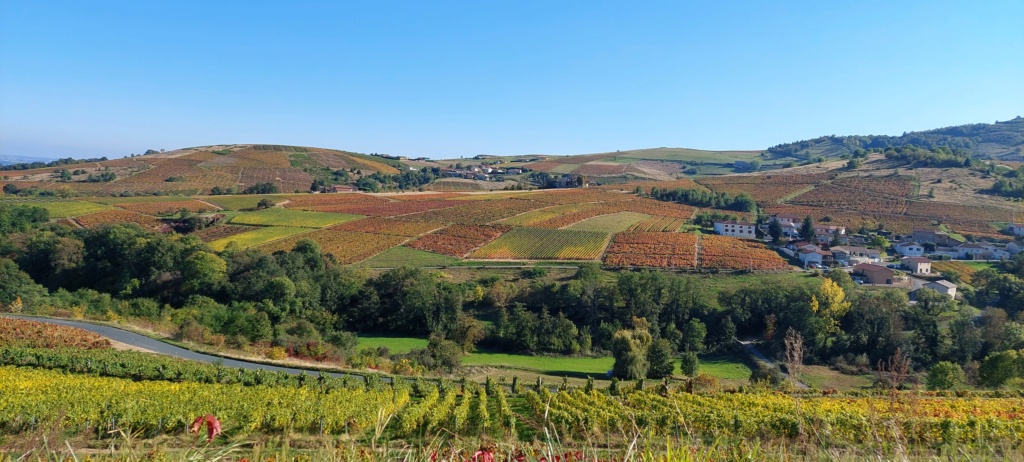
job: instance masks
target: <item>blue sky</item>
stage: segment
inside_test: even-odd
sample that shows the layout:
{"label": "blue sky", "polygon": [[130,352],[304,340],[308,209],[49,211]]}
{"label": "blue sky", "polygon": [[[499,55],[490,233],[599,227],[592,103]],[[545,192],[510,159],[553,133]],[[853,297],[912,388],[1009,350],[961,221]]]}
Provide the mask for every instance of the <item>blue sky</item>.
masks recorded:
{"label": "blue sky", "polygon": [[58,1],[7,0],[0,3],[0,154],[38,156],[121,156],[146,150],[223,143],[277,143],[429,157],[526,153],[566,154],[665,146],[711,149],[761,149],[778,143],[831,134],[892,134],[959,124],[1010,119],[1024,112],[1024,2],[1017,0],[978,2],[739,2],[697,1],[645,2],[557,1],[460,2]]}

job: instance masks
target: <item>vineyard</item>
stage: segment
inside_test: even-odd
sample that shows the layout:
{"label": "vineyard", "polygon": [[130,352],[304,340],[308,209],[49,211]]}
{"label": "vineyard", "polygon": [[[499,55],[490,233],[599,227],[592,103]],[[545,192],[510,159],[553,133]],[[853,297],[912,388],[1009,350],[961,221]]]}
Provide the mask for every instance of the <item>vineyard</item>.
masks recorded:
{"label": "vineyard", "polygon": [[677,218],[661,216],[654,216],[633,225],[628,229],[629,231],[644,232],[676,232],[685,224],[685,220]]}
{"label": "vineyard", "polygon": [[405,242],[408,238],[401,236],[345,231],[341,231],[330,229],[323,229],[277,240],[261,246],[260,248],[269,253],[277,251],[291,251],[300,240],[309,239],[318,244],[323,252],[332,254],[339,263],[346,264],[358,262]]}
{"label": "vineyard", "polygon": [[198,198],[206,202],[211,203],[225,210],[231,210],[235,211],[249,209],[256,209],[260,201],[264,199],[270,200],[275,205],[288,199],[288,196],[274,195],[221,195],[219,196],[206,196]]}
{"label": "vineyard", "polygon": [[628,435],[635,426],[643,429],[646,436],[683,434],[707,438],[726,436],[748,439],[796,439],[803,433],[827,439],[829,445],[854,445],[866,443],[876,435],[879,427],[890,428],[897,436],[913,444],[973,444],[985,441],[1015,441],[1024,431],[1024,399],[960,398],[911,398],[896,401],[883,397],[847,398],[812,397],[798,398],[782,394],[747,393],[702,395],[685,393],[670,393],[666,396],[650,392],[632,392],[619,399],[600,393],[575,390],[553,394],[542,388],[539,393],[527,392],[526,397],[534,419],[542,422],[553,433],[584,439],[601,438],[607,435]]}
{"label": "vineyard", "polygon": [[[377,201],[355,202],[343,205],[313,206],[307,206],[303,209],[316,211],[376,216],[381,217],[392,217],[431,211],[453,207],[464,204],[462,202],[447,200],[418,200],[414,201],[375,202]],[[287,207],[294,207],[291,203]]]}
{"label": "vineyard", "polygon": [[790,269],[788,263],[774,251],[768,249],[761,243],[724,236],[712,235],[702,235],[700,241],[700,250],[699,262],[701,268],[708,268],[732,270],[781,271]]}
{"label": "vineyard", "polygon": [[483,225],[514,216],[537,208],[537,204],[533,201],[516,199],[496,199],[494,200],[464,201],[457,201],[457,206],[439,210],[410,214],[402,218],[411,220],[440,222],[450,224],[473,225]]}
{"label": "vineyard", "polygon": [[611,266],[677,268],[697,268],[697,235],[688,233],[638,232],[623,232],[616,235],[605,256],[605,264]]}
{"label": "vineyard", "polygon": [[[650,390],[622,390],[615,396],[599,390],[571,389],[553,392],[544,386],[511,395],[504,386],[484,387],[469,382],[463,388],[422,383],[390,386],[329,378],[302,377],[278,378],[278,374],[244,372],[245,380],[234,379],[229,371],[211,364],[197,367],[141,360],[139,377],[153,377],[143,381],[69,374],[55,371],[6,366],[0,368],[0,432],[9,435],[29,434],[49,427],[101,436],[114,429],[128,429],[144,437],[184,432],[196,415],[215,414],[229,435],[277,434],[290,433],[317,435],[381,436],[414,441],[443,435],[492,436],[513,442],[546,434],[565,442],[597,441],[623,446],[638,435],[653,440],[669,437],[696,439],[734,438],[755,441],[798,441],[804,438],[823,439],[829,447],[854,447],[871,443],[882,434],[912,445],[970,445],[1018,442],[1024,427],[1024,398],[938,397],[933,394],[904,393],[894,396],[846,396],[792,395],[756,391],[735,393],[690,393],[660,386]],[[92,363],[118,365],[102,353],[79,355],[93,359],[75,362],[51,358],[59,368],[79,370]],[[159,377],[168,372],[198,380],[170,382]],[[132,374],[128,370],[110,370],[110,374]]]}
{"label": "vineyard", "polygon": [[82,329],[35,321],[3,317],[0,320],[0,347],[7,348],[13,347],[32,348],[71,348],[88,349],[109,348],[111,344],[106,338]]}
{"label": "vineyard", "polygon": [[6,199],[0,201],[0,205],[20,205],[38,207],[46,209],[49,213],[51,218],[62,218],[73,217],[108,210],[111,208],[103,204],[88,202],[77,201],[35,200],[10,200]]}
{"label": "vineyard", "polygon": [[134,212],[152,215],[170,215],[175,214],[182,210],[186,210],[195,213],[200,213],[212,211],[217,211],[216,207],[197,200],[188,200],[184,201],[152,202],[126,203],[113,204],[117,207]]}
{"label": "vineyard", "polygon": [[563,260],[593,260],[600,257],[608,241],[608,233],[572,230],[556,230],[525,228],[515,228],[471,254],[471,258],[488,259],[502,259],[525,260],[540,259]]}
{"label": "vineyard", "polygon": [[608,266],[696,269],[771,271],[781,271],[789,269],[789,264],[777,254],[760,243],[716,235],[662,232],[639,232],[631,231],[617,234],[607,252],[604,261]]}
{"label": "vineyard", "polygon": [[407,221],[395,219],[383,218],[366,218],[360,220],[352,221],[338,225],[332,226],[330,229],[341,231],[349,231],[378,234],[413,237],[441,228],[443,225],[436,223]]}
{"label": "vineyard", "polygon": [[0,388],[5,392],[0,398],[0,432],[14,434],[55,426],[77,432],[92,430],[101,435],[116,428],[124,428],[149,436],[165,433],[182,433],[197,415],[214,414],[232,431],[243,434],[292,432],[337,434],[344,433],[360,434],[373,427],[381,413],[388,415],[403,407],[409,401],[408,392],[387,389],[367,391],[362,385],[339,391],[321,391],[316,387],[288,387],[246,386],[239,384],[207,384],[191,382],[174,383],[159,381],[135,382],[123,379],[81,376],[50,371],[0,366]]}
{"label": "vineyard", "polygon": [[242,212],[231,219],[229,223],[254,226],[283,226],[317,228],[322,228],[357,219],[362,216],[307,211],[278,208],[272,208],[254,212]]}
{"label": "vineyard", "polygon": [[815,185],[832,179],[832,173],[819,173],[818,174],[786,175],[740,176],[707,177],[699,180],[700,184],[717,193],[727,193],[735,196],[745,192],[751,195],[759,205],[774,203],[803,191],[808,190]]}
{"label": "vineyard", "polygon": [[[241,227],[235,228],[233,224],[232,231],[241,230],[240,232],[209,242],[210,247],[217,251],[223,251],[230,243],[234,242],[238,247],[243,249],[261,245],[298,234],[308,232],[310,228],[286,227],[281,226],[269,227],[243,227],[250,230],[242,230]],[[206,232],[211,232],[221,227],[214,227]]]}
{"label": "vineyard", "polygon": [[221,225],[208,228],[192,233],[200,238],[203,242],[209,243],[215,241],[227,238],[250,231],[254,231],[260,228],[240,225]]}
{"label": "vineyard", "polygon": [[437,232],[429,234],[409,243],[409,247],[416,249],[428,251],[444,255],[463,257],[470,252],[497,238],[512,228],[504,225],[476,226],[472,225],[452,225]]}
{"label": "vineyard", "polygon": [[84,215],[74,218],[83,227],[90,228],[100,226],[106,224],[129,223],[134,223],[149,229],[158,229],[165,225],[161,221],[153,217],[125,210],[110,210]]}
{"label": "vineyard", "polygon": [[[632,212],[617,212],[587,219],[569,226],[569,229],[614,233],[625,231],[639,223],[650,219],[649,215]],[[676,219],[668,218],[674,221],[678,219]]]}

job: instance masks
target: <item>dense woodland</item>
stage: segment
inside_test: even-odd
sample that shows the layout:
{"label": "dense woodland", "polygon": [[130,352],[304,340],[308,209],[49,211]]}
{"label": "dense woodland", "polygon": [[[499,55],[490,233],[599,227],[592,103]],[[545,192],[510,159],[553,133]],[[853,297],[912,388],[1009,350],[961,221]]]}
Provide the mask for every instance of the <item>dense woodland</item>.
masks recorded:
{"label": "dense woodland", "polygon": [[[649,271],[605,272],[595,265],[585,265],[567,282],[543,277],[543,270],[527,271],[514,281],[495,276],[455,284],[445,274],[404,267],[374,275],[337,264],[311,241],[302,241],[291,251],[272,254],[230,247],[216,254],[194,236],[155,234],[128,223],[81,230],[50,223],[45,209],[22,206],[0,206],[0,253],[0,305],[10,311],[111,319],[136,318],[174,326],[180,339],[244,348],[253,344],[273,344],[294,356],[347,361],[369,353],[352,351],[356,334],[369,333],[431,337],[430,348],[398,358],[419,371],[457,368],[460,354],[478,345],[514,353],[578,355],[614,353],[617,374],[629,378],[664,375],[676,356],[734,348],[738,338],[760,338],[770,353],[782,355],[784,336],[791,331],[803,337],[807,363],[829,364],[851,372],[868,372],[898,349],[910,355],[916,368],[928,368],[942,360],[958,366],[979,383],[999,384],[984,374],[984,360],[997,352],[1024,349],[1024,256],[1008,262],[1001,272],[986,270],[973,275],[975,290],[964,290],[972,305],[988,308],[975,317],[971,308],[929,290],[917,292],[915,305],[899,290],[864,291],[856,289],[846,272],[836,271],[795,284],[743,283],[713,292],[700,277]],[[1024,374],[1024,367],[1004,380]],[[493,321],[486,329],[480,319]]]}

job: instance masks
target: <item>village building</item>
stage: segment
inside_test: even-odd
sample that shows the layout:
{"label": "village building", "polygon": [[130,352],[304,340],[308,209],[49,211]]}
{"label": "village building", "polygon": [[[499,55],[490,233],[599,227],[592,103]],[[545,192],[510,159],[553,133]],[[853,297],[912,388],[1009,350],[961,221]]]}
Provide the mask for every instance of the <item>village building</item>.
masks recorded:
{"label": "village building", "polygon": [[942,294],[950,296],[951,298],[955,298],[957,289],[957,285],[949,281],[945,280],[941,280],[934,282],[930,282],[924,285],[924,288],[932,289]]}
{"label": "village building", "polygon": [[863,247],[847,246],[836,246],[831,248],[832,254],[837,261],[850,265],[861,263],[876,263],[881,262],[881,252],[877,250]]}
{"label": "village building", "polygon": [[918,256],[906,257],[901,260],[902,267],[913,274],[931,274],[931,260],[927,258]]}
{"label": "village building", "polygon": [[918,243],[914,242],[905,242],[895,245],[896,252],[900,255],[913,257],[918,256],[923,256],[925,252],[924,246]]}
{"label": "village building", "polygon": [[718,234],[724,236],[752,239],[756,238],[755,228],[757,224],[745,222],[728,221],[714,222],[714,231]]}
{"label": "village building", "polygon": [[853,269],[853,273],[863,276],[870,284],[887,285],[893,284],[895,280],[895,272],[891,269],[878,265],[866,263],[857,264]]}

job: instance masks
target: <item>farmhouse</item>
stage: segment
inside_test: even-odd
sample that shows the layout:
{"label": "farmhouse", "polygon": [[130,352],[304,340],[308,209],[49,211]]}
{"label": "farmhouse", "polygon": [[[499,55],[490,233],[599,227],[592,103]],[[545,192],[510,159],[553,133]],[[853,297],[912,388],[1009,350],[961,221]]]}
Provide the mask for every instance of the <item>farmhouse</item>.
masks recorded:
{"label": "farmhouse", "polygon": [[895,279],[895,272],[892,270],[883,266],[866,263],[861,263],[853,267],[853,272],[861,275],[867,279],[870,284],[892,285]]}
{"label": "farmhouse", "polygon": [[931,274],[931,260],[927,258],[918,256],[906,257],[901,260],[902,267],[915,274]]}
{"label": "farmhouse", "polygon": [[335,193],[350,193],[357,192],[357,188],[353,186],[349,185],[333,185],[329,190],[330,192]]}
{"label": "farmhouse", "polygon": [[756,236],[755,232],[756,224],[746,222],[728,221],[714,222],[714,231],[720,235],[733,237],[754,239]]}
{"label": "farmhouse", "polygon": [[863,247],[843,246],[836,246],[831,248],[834,257],[837,261],[849,264],[862,263],[876,263],[881,261],[881,255],[880,251]]}
{"label": "farmhouse", "polygon": [[926,284],[922,287],[935,290],[942,294],[950,296],[951,298],[955,298],[956,295],[957,285],[953,283],[946,280],[939,280],[941,281],[931,282]]}
{"label": "farmhouse", "polygon": [[915,242],[906,242],[895,245],[895,248],[898,254],[911,257],[924,255],[925,250],[923,246]]}
{"label": "farmhouse", "polygon": [[1024,223],[1013,223],[1006,229],[1009,233],[1015,236],[1024,236]]}

